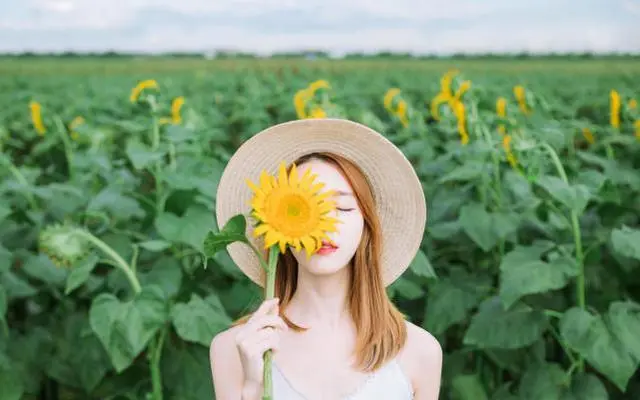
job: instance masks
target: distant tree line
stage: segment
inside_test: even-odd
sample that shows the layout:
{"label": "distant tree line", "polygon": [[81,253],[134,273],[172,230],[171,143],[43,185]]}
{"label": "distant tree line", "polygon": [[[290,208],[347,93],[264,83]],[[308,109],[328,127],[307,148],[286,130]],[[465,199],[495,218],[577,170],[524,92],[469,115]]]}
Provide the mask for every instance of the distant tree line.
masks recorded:
{"label": "distant tree line", "polygon": [[209,52],[185,52],[139,53],[110,51],[100,52],[42,52],[0,53],[0,57],[23,58],[53,57],[58,58],[191,58],[224,59],[254,59],[258,58],[267,59],[297,58],[314,59],[331,59],[335,58],[355,60],[362,59],[414,59],[418,60],[451,58],[460,59],[507,59],[550,58],[567,59],[640,58],[640,53],[610,53],[606,54],[583,52],[578,53],[560,52],[552,52],[544,54],[523,52],[515,53],[456,53],[447,55],[431,54],[416,54],[401,52],[382,51],[375,53],[352,52],[338,57],[332,56],[329,52],[312,50],[304,51],[277,52],[269,55],[262,55],[249,52],[226,50],[218,50]]}

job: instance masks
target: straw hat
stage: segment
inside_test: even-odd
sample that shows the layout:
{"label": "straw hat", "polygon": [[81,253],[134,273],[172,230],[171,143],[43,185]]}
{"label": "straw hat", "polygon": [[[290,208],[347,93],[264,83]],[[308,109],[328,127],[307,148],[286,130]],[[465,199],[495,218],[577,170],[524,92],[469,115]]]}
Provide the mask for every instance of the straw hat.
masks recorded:
{"label": "straw hat", "polygon": [[[258,183],[262,169],[275,176],[282,160],[288,165],[301,156],[313,152],[332,152],[350,160],[360,168],[368,179],[373,191],[382,228],[382,242],[381,263],[384,286],[389,285],[407,269],[419,249],[426,223],[427,205],[422,186],[411,164],[395,145],[379,133],[361,124],[343,119],[304,119],[279,124],[265,129],[244,142],[228,162],[219,183],[216,201],[216,219],[221,230],[229,219],[238,214],[250,215],[249,201],[254,194],[246,184],[245,178]],[[264,286],[265,274],[259,263],[258,258],[246,244],[236,242],[227,246],[229,254],[238,267],[256,284]],[[262,238],[253,238],[252,223],[247,223],[247,236],[259,250],[263,248]]]}

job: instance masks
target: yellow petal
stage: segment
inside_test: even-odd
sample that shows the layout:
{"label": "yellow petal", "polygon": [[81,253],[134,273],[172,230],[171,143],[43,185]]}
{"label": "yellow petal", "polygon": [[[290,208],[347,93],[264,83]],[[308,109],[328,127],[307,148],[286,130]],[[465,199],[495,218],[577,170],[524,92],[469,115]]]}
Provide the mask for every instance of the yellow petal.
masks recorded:
{"label": "yellow petal", "polygon": [[284,162],[281,162],[280,166],[279,167],[279,182],[280,187],[283,187],[288,186],[287,177],[286,166]]}
{"label": "yellow petal", "polygon": [[260,184],[263,190],[268,191],[273,188],[272,187],[270,177],[268,173],[264,170],[263,170],[260,177]]}
{"label": "yellow petal", "polygon": [[316,183],[310,188],[310,192],[311,194],[315,194],[319,192],[325,185],[324,183]]}
{"label": "yellow petal", "polygon": [[292,244],[296,251],[300,251],[301,249],[301,243],[300,239],[293,239]]}
{"label": "yellow petal", "polygon": [[281,235],[274,230],[268,230],[265,239],[265,248],[269,248],[271,247],[279,241],[281,237]]}
{"label": "yellow petal", "polygon": [[309,236],[305,236],[301,238],[300,239],[300,240],[305,249],[309,250],[313,250],[315,246],[313,239]]}
{"label": "yellow petal", "polygon": [[261,189],[256,186],[250,179],[246,179],[245,181],[246,183],[254,193],[264,195],[264,194]]}
{"label": "yellow petal", "polygon": [[296,188],[298,186],[299,182],[298,173],[297,168],[295,164],[293,164],[292,167],[289,177],[289,184],[292,188]]}
{"label": "yellow petal", "polygon": [[257,227],[254,231],[254,236],[257,236],[255,237],[262,235],[270,230],[272,228],[267,224],[261,224],[261,225]]}

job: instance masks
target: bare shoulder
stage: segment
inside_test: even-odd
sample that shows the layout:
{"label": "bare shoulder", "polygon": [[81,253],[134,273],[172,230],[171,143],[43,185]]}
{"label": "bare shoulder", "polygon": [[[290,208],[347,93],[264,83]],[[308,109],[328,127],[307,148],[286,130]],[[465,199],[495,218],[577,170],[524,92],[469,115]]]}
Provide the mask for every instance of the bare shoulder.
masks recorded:
{"label": "bare shoulder", "polygon": [[419,326],[409,321],[405,321],[407,329],[407,341],[406,345],[409,353],[414,355],[424,361],[440,363],[442,359],[442,349],[440,344],[437,340],[431,333]]}
{"label": "bare shoulder", "polygon": [[237,398],[242,386],[242,377],[243,373],[240,359],[235,342],[236,335],[241,326],[241,324],[221,332],[214,336],[211,342],[209,352],[212,377],[216,399],[224,399]]}
{"label": "bare shoulder", "polygon": [[407,341],[403,350],[406,369],[414,387],[416,400],[434,400],[438,399],[440,389],[443,357],[442,347],[436,338],[428,331],[408,321],[405,321],[407,329]]}

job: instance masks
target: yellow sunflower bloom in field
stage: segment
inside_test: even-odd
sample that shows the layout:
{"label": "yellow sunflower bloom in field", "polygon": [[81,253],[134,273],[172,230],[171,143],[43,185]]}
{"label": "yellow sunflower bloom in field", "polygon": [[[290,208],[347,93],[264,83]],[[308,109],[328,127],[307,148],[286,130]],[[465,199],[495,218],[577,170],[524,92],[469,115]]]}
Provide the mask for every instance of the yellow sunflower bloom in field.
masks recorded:
{"label": "yellow sunflower bloom in field", "polygon": [[31,115],[32,123],[35,129],[41,136],[46,133],[46,129],[43,123],[42,117],[41,106],[37,101],[30,101],[29,106]]}
{"label": "yellow sunflower bloom in field", "polygon": [[135,103],[138,99],[143,90],[152,88],[154,89],[158,89],[158,83],[152,79],[148,79],[150,80],[145,80],[138,83],[131,91],[129,99],[131,103]]}
{"label": "yellow sunflower bloom in field", "polygon": [[328,215],[337,207],[333,200],[327,199],[334,194],[333,190],[320,193],[325,184],[314,182],[316,175],[312,175],[308,169],[304,176],[299,177],[295,164],[288,175],[284,161],[279,165],[279,174],[278,178],[268,175],[266,171],[262,171],[259,186],[247,179],[247,183],[255,194],[251,202],[252,214],[259,222],[254,232],[255,238],[264,235],[265,241],[264,245],[265,249],[278,245],[281,252],[285,253],[287,244],[299,251],[304,247],[308,258],[321,247],[323,239],[330,240],[326,233],[337,231],[336,225],[340,221]]}

